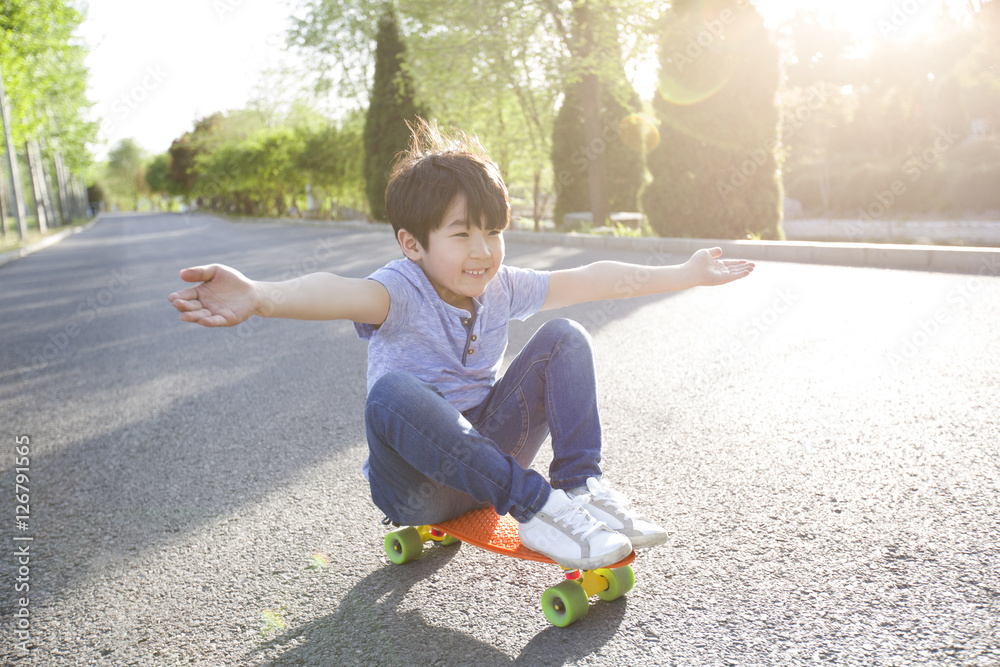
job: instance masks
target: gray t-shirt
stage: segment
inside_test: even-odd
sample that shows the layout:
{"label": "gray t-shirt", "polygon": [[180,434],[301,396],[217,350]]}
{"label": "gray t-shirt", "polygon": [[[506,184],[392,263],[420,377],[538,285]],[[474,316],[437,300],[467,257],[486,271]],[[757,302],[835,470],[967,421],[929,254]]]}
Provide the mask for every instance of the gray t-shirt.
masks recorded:
{"label": "gray t-shirt", "polygon": [[389,314],[382,326],[354,323],[359,338],[369,341],[367,385],[369,391],[379,378],[391,371],[407,372],[437,388],[449,403],[462,412],[476,406],[486,398],[497,380],[508,342],[508,324],[511,319],[522,320],[539,311],[547,295],[549,272],[502,265],[481,296],[475,299],[475,314],[448,304],[441,299],[420,267],[410,259],[402,258],[391,262],[368,277],[384,285],[390,296]]}

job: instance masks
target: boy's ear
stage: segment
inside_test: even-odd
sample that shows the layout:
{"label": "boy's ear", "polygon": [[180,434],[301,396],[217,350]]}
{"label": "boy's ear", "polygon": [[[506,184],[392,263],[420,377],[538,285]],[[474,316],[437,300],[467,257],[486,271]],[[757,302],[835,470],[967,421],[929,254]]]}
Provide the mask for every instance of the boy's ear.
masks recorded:
{"label": "boy's ear", "polygon": [[413,235],[405,229],[400,229],[397,234],[397,239],[404,254],[407,258],[416,261],[422,258],[423,251],[422,247]]}

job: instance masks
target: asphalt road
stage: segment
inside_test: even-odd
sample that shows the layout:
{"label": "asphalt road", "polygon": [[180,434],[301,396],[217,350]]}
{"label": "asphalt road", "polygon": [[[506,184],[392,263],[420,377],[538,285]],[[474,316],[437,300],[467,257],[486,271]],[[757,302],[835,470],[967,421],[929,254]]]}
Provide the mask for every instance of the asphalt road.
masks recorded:
{"label": "asphalt road", "polygon": [[[667,544],[638,556],[635,589],[617,602],[593,602],[587,618],[565,630],[548,626],[538,606],[542,590],[561,576],[547,566],[505,559],[467,546],[431,549],[416,563],[393,567],[381,552],[384,532],[359,470],[366,451],[361,415],[365,388],[365,347],[348,324],[254,320],[234,330],[208,330],[180,322],[165,296],[181,286],[179,268],[217,260],[264,280],[320,269],[361,277],[399,254],[386,232],[227,222],[210,216],[108,217],[84,233],[0,269],[0,608],[3,618],[0,663],[18,665],[454,665],[1000,665],[1000,395],[1000,266],[983,266],[982,276],[763,263],[747,281],[670,296],[594,304],[537,316],[512,327],[512,354],[547,317],[573,316],[595,335],[606,438],[605,475],[671,533]],[[511,244],[507,262],[540,268],[569,266],[606,256],[654,265],[684,258]]]}

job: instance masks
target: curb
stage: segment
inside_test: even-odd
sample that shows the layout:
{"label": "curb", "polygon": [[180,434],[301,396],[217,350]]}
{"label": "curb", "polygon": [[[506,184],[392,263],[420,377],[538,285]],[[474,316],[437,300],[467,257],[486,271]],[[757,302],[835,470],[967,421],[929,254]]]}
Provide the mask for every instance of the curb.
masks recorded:
{"label": "curb", "polygon": [[903,270],[975,273],[982,275],[1000,275],[1000,248],[967,247],[792,241],[753,241],[682,238],[618,237],[540,232],[506,231],[505,237],[512,241],[587,248],[629,250],[661,255],[678,255],[686,257],[699,249],[709,247],[721,247],[725,256],[756,261],[773,261]]}
{"label": "curb", "polygon": [[94,219],[81,226],[66,229],[45,238],[38,242],[16,250],[0,253],[0,267],[9,263],[55,244],[69,236],[80,233],[90,228],[100,220],[103,214],[98,214]]}

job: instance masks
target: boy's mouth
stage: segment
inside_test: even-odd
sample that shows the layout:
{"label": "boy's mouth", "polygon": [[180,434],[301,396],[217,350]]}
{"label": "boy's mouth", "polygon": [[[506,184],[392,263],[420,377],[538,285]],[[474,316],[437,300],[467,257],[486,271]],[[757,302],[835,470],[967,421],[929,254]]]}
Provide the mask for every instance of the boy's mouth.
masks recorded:
{"label": "boy's mouth", "polygon": [[473,277],[481,277],[486,274],[486,269],[479,269],[477,270],[466,270],[462,272]]}

